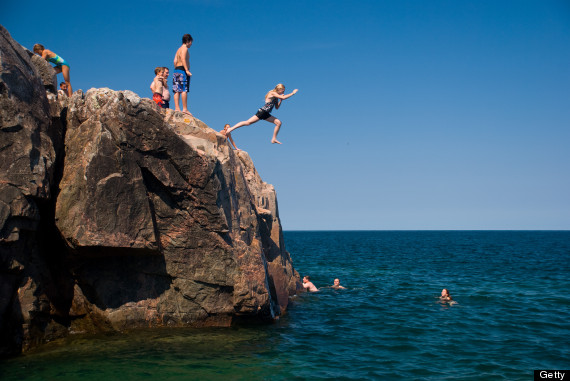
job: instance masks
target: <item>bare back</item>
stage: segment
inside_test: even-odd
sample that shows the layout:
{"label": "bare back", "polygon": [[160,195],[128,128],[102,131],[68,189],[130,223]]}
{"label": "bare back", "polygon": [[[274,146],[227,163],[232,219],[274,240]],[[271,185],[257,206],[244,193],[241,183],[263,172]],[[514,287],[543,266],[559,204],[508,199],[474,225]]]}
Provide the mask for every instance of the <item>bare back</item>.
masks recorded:
{"label": "bare back", "polygon": [[162,95],[164,86],[163,83],[162,77],[161,77],[157,75],[154,80],[153,83],[154,86],[153,91],[154,93],[158,93]]}
{"label": "bare back", "polygon": [[182,45],[177,51],[175,55],[174,62],[174,66],[177,67],[181,66],[190,69],[189,64],[189,58],[188,49],[186,45]]}

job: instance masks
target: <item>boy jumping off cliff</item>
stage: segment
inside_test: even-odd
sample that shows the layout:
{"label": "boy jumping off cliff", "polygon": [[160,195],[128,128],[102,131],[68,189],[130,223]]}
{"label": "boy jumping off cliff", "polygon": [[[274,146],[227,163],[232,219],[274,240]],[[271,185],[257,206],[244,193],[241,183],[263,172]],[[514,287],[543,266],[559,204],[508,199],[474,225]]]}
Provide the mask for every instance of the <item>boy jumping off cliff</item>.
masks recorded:
{"label": "boy jumping off cliff", "polygon": [[277,135],[280,129],[282,122],[270,114],[274,107],[278,110],[282,101],[292,96],[298,92],[298,89],[293,90],[291,94],[284,95],[285,87],[283,84],[278,84],[274,89],[269,91],[265,96],[265,105],[260,108],[257,113],[246,121],[242,121],[227,130],[227,134],[240,127],[253,124],[260,120],[265,120],[276,125],[275,127],[271,143],[283,144],[277,140]]}
{"label": "boy jumping off cliff", "polygon": [[173,86],[175,111],[180,111],[180,96],[182,99],[182,112],[189,115],[193,115],[188,111],[187,102],[187,98],[192,74],[189,70],[189,49],[194,41],[190,34],[185,34],[182,38],[182,44],[177,51],[174,58],[174,63],[175,69],[173,72]]}
{"label": "boy jumping off cliff", "polygon": [[65,81],[67,85],[67,94],[70,98],[73,93],[71,84],[70,83],[70,68],[68,63],[64,59],[53,52],[47,49],[45,49],[43,45],[39,44],[35,44],[33,48],[34,53],[36,53],[49,62],[55,64],[54,70],[56,71],[56,74],[62,73]]}

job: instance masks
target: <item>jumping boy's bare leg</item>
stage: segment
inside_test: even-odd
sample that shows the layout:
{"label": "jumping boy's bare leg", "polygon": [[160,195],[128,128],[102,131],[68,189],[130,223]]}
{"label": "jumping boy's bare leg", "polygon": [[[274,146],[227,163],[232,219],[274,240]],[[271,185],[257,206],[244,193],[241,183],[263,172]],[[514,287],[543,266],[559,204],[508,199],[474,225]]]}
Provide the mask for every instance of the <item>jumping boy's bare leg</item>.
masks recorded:
{"label": "jumping boy's bare leg", "polygon": [[277,140],[277,135],[279,131],[282,124],[282,122],[278,119],[272,116],[266,120],[275,124],[275,127],[272,139],[271,138],[271,143],[276,144],[282,144],[281,142]]}
{"label": "jumping boy's bare leg", "polygon": [[229,133],[238,128],[255,123],[260,120],[256,115],[252,116],[252,117],[245,121],[242,121],[238,123],[232,127],[227,130],[227,133]]}

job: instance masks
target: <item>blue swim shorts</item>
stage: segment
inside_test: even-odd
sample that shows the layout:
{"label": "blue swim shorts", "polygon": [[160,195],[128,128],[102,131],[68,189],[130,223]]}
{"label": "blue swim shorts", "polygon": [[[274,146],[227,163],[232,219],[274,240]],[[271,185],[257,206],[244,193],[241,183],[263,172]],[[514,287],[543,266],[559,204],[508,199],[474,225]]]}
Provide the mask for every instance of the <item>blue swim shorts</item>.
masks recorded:
{"label": "blue swim shorts", "polygon": [[176,69],[173,72],[173,85],[172,90],[176,93],[189,92],[190,80],[190,76],[188,76],[184,70],[180,70]]}

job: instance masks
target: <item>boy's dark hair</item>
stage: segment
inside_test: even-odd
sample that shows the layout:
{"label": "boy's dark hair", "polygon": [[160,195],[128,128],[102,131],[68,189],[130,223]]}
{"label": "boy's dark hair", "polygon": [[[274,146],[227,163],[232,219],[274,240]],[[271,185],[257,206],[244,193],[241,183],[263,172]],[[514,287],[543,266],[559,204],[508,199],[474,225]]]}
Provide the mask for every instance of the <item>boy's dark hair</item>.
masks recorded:
{"label": "boy's dark hair", "polygon": [[182,43],[185,44],[189,42],[192,42],[193,40],[192,36],[189,34],[185,34],[182,38]]}
{"label": "boy's dark hair", "polygon": [[44,46],[41,44],[35,44],[33,48],[33,51],[36,53],[43,52],[41,51],[45,50]]}
{"label": "boy's dark hair", "polygon": [[59,85],[60,87],[65,84],[67,83],[65,82],[61,82]]}

